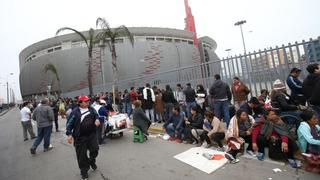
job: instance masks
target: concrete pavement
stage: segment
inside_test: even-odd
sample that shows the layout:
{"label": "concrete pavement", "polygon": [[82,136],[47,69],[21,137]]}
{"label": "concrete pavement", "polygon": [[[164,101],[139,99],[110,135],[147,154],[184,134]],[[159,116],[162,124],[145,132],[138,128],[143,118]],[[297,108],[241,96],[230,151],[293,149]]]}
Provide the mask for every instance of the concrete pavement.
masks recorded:
{"label": "concrete pavement", "polygon": [[[188,180],[199,179],[204,180],[221,179],[225,180],[240,179],[248,180],[267,179],[272,178],[272,180],[290,180],[294,179],[307,180],[319,179],[319,175],[315,174],[307,173],[302,170],[297,171],[287,166],[273,164],[250,159],[242,158],[238,164],[229,164],[209,175],[202,172],[173,158],[173,156],[185,151],[194,146],[183,144],[179,144],[162,140],[158,138],[150,137],[148,141],[141,144],[132,142],[132,131],[127,131],[122,138],[116,138],[111,140],[107,139],[107,144],[100,146],[99,155],[97,159],[98,171],[89,171],[89,179],[96,180],[128,180],[148,179],[157,180],[169,179],[176,180]],[[64,132],[56,133],[52,132],[52,144],[56,147],[51,151],[47,152],[43,152],[43,143],[38,147],[36,156],[31,156],[29,149],[34,141],[30,141],[23,142],[22,129],[20,123],[20,118],[19,109],[15,108],[7,113],[0,117],[0,180],[55,180],[57,179],[76,180],[80,179],[79,171],[73,146],[67,144]],[[59,119],[60,125],[63,131],[66,119]],[[281,173],[275,173],[271,170],[275,168],[279,168],[283,170]]]}

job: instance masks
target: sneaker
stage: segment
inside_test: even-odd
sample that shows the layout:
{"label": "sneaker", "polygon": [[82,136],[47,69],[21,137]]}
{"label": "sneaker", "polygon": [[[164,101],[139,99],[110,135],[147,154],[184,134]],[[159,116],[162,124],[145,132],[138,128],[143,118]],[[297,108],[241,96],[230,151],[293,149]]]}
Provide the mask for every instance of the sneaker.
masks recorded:
{"label": "sneaker", "polygon": [[198,144],[195,140],[194,142],[193,140],[192,145],[194,145]]}
{"label": "sneaker", "polygon": [[256,155],[253,151],[249,150],[246,151],[248,155],[249,154],[251,156],[256,156]]}
{"label": "sneaker", "polygon": [[235,164],[239,162],[240,160],[236,158],[237,159],[235,159],[232,161],[230,161],[231,164]]}
{"label": "sneaker", "polygon": [[31,139],[34,139],[38,136],[33,136],[35,137],[31,137]]}
{"label": "sneaker", "polygon": [[231,154],[227,153],[225,154],[225,158],[229,160],[231,162],[235,160],[235,159]]}
{"label": "sneaker", "polygon": [[25,138],[24,141],[27,141],[28,139],[29,138]]}
{"label": "sneaker", "polygon": [[97,165],[94,163],[90,164],[90,165],[94,172],[97,168]]}
{"label": "sneaker", "polygon": [[170,141],[174,141],[175,139],[175,138],[171,136],[168,140]]}
{"label": "sneaker", "polygon": [[178,143],[182,143],[182,140],[177,138],[175,141]]}
{"label": "sneaker", "polygon": [[88,174],[83,174],[85,175],[81,175],[82,180],[88,180]]}
{"label": "sneaker", "polygon": [[225,151],[225,147],[219,147],[215,149],[218,151],[224,152]]}
{"label": "sneaker", "polygon": [[44,153],[45,152],[49,151],[53,149],[53,147],[50,143],[49,147],[44,149]]}
{"label": "sneaker", "polygon": [[297,168],[301,167],[301,162],[293,159],[288,159],[288,164],[293,168]]}
{"label": "sneaker", "polygon": [[264,154],[262,153],[258,153],[256,156],[258,160],[263,161],[264,159]]}
{"label": "sneaker", "polygon": [[34,155],[36,154],[36,150],[33,146],[30,150],[31,154]]}
{"label": "sneaker", "polygon": [[212,147],[212,145],[210,144],[206,144],[201,147],[208,148]]}

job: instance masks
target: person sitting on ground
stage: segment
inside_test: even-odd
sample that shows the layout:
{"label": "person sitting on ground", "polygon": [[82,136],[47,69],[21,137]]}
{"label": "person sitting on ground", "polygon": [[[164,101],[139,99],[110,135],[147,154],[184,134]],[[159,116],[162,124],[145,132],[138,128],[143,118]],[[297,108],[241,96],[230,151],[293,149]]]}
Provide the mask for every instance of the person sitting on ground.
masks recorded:
{"label": "person sitting on ground", "polygon": [[210,111],[206,111],[204,117],[205,117],[203,127],[203,131],[200,136],[200,140],[198,144],[198,146],[202,146],[204,140],[205,141],[207,142],[207,148],[212,146],[212,140],[216,143],[218,144],[220,150],[223,150],[223,146],[222,141],[225,137],[225,133],[226,129],[224,128],[223,124],[218,118],[214,116],[214,113]]}
{"label": "person sitting on ground", "polygon": [[260,161],[264,160],[265,153],[264,148],[269,146],[269,157],[273,159],[279,160],[284,159],[288,160],[290,166],[297,168],[299,164],[294,158],[293,154],[295,149],[296,149],[294,140],[290,134],[287,126],[276,113],[276,111],[270,109],[265,111],[264,116],[262,116],[256,124],[253,130],[252,135],[252,145],[254,152],[258,151],[257,157]]}
{"label": "person sitting on ground", "polygon": [[[278,79],[274,82],[273,86],[273,90],[271,94],[271,102],[272,108],[274,108],[278,110],[280,116],[286,115],[290,115],[295,117],[299,117],[300,113],[302,113],[298,110],[304,110],[307,108],[306,107],[301,105],[297,106],[295,105],[290,96],[286,92],[286,88],[284,84]],[[297,118],[289,118],[286,123],[293,124],[297,124]]]}
{"label": "person sitting on ground", "polygon": [[244,146],[244,143],[248,143],[249,145],[246,150],[248,154],[253,155],[252,142],[252,131],[253,125],[255,121],[252,116],[248,115],[248,114],[245,110],[241,109],[239,109],[236,113],[236,115],[230,120],[230,124],[227,131],[228,151],[225,156],[232,163],[236,163],[240,161],[236,157],[236,155],[240,152],[241,146]]}
{"label": "person sitting on ground", "polygon": [[312,111],[308,110],[301,112],[301,117],[303,121],[300,125],[298,129],[298,137],[300,148],[301,151],[304,158],[307,162],[308,164],[305,169],[306,171],[311,172],[320,173],[320,127],[318,124],[318,119],[316,113]]}
{"label": "person sitting on ground", "polygon": [[258,96],[258,101],[259,99],[260,104],[265,105],[265,103],[266,103],[268,99],[270,99],[269,95],[269,91],[267,89],[263,89],[261,90],[261,94],[262,95]]}
{"label": "person sitting on ground", "polygon": [[200,139],[200,138],[199,134],[202,133],[203,129],[203,117],[199,110],[197,106],[193,106],[191,109],[191,115],[187,118],[183,119],[185,120],[186,127],[184,131],[184,140],[191,143],[196,144]]}
{"label": "person sitting on ground", "polygon": [[142,104],[140,100],[136,100],[135,102],[134,100],[134,105],[133,120],[133,126],[135,126],[140,129],[145,137],[146,137],[150,134],[148,134],[148,130],[151,124],[151,122],[150,120],[143,111],[141,107],[141,103]]}
{"label": "person sitting on ground", "polygon": [[241,105],[240,108],[241,109],[245,110],[248,114],[249,115],[254,117],[255,119],[259,117],[263,112],[263,107],[259,102],[259,100],[255,97],[251,97],[251,99],[247,102]]}
{"label": "person sitting on ground", "polygon": [[169,141],[173,141],[176,140],[176,142],[180,143],[182,142],[181,138],[183,130],[184,132],[184,128],[185,124],[184,123],[185,113],[180,111],[180,109],[179,105],[174,105],[173,109],[172,110],[172,114],[163,126],[164,131],[170,136]]}

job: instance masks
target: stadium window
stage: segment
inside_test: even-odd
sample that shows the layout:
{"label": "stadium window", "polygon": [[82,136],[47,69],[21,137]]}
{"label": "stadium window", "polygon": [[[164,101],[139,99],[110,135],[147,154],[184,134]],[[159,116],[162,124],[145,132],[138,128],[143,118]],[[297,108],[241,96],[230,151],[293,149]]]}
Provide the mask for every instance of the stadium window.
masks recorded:
{"label": "stadium window", "polygon": [[175,39],[173,40],[177,43],[180,43],[182,41],[179,39]]}
{"label": "stadium window", "polygon": [[116,38],[115,43],[123,43],[125,41],[122,39],[117,39]]}
{"label": "stadium window", "polygon": [[35,53],[33,56],[32,54],[32,58],[35,58],[36,57]]}
{"label": "stadium window", "polygon": [[193,41],[188,41],[188,44],[192,44],[193,46]]}
{"label": "stadium window", "polygon": [[170,38],[166,38],[165,41],[168,42],[172,42],[172,39]]}
{"label": "stadium window", "polygon": [[182,42],[187,42],[187,40],[182,40]]}
{"label": "stadium window", "polygon": [[164,41],[164,38],[157,38],[158,41]]}
{"label": "stadium window", "polygon": [[155,41],[155,38],[153,37],[147,37],[146,40],[149,41]]}
{"label": "stadium window", "polygon": [[53,52],[53,49],[48,49],[47,52],[49,53]]}
{"label": "stadium window", "polygon": [[62,49],[62,47],[60,45],[59,47],[55,47],[54,50],[57,51]]}

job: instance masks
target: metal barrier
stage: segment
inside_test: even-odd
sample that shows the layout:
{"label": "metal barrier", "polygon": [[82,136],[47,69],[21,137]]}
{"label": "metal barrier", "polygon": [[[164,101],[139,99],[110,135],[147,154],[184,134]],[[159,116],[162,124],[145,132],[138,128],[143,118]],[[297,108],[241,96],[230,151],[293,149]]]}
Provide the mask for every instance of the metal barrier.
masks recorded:
{"label": "metal barrier", "polygon": [[[186,67],[183,67],[149,75],[136,77],[128,79],[119,80],[118,84],[119,90],[130,89],[131,86],[138,87],[142,87],[147,83],[163,88],[167,84],[174,88],[178,82],[183,85],[190,83],[194,86],[201,84],[208,89],[214,81],[213,75],[220,74],[222,79],[228,83],[231,84],[233,77],[238,76],[251,90],[251,96],[255,96],[259,95],[262,89],[266,89],[271,90],[273,82],[277,79],[279,79],[285,82],[288,75],[289,75],[291,68],[296,67],[302,69],[301,78],[303,79],[308,74],[305,70],[306,66],[311,63],[320,62],[320,38],[319,36],[316,40],[303,41],[300,43],[296,42],[293,44],[283,45],[280,47],[271,48],[252,52],[247,54],[220,59],[214,59],[209,62]],[[95,92],[111,91],[112,83],[106,83],[105,86],[100,85],[95,87]]]}

